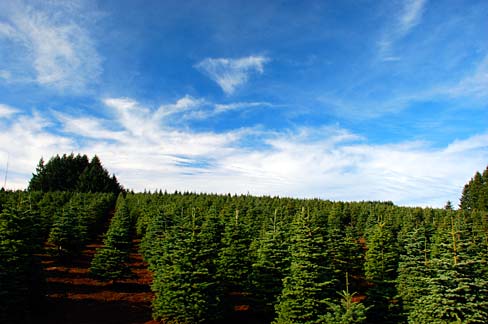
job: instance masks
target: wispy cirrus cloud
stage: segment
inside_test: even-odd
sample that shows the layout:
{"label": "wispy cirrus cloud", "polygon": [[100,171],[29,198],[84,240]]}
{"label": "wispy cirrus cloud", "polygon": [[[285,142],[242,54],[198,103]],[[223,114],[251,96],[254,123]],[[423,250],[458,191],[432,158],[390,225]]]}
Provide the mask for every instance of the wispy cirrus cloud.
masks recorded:
{"label": "wispy cirrus cloud", "polygon": [[249,56],[236,59],[224,58],[207,58],[195,65],[198,70],[205,74],[211,79],[219,85],[226,94],[233,94],[237,88],[247,82],[251,74],[254,73],[262,74],[264,71],[264,64],[269,61],[269,58],[262,56]]}
{"label": "wispy cirrus cloud", "polygon": [[8,118],[15,114],[19,112],[19,110],[8,105],[2,104],[0,104],[0,118]]}
{"label": "wispy cirrus cloud", "polygon": [[63,91],[76,92],[83,92],[91,85],[97,82],[102,71],[100,56],[82,18],[84,14],[80,7],[70,3],[52,2],[28,3],[21,1],[12,1],[0,5],[1,12],[0,19],[0,46],[7,48],[10,54],[3,58],[0,68],[2,79],[12,82],[34,82],[43,86]]}
{"label": "wispy cirrus cloud", "polygon": [[[488,133],[479,133],[470,137],[456,140],[443,147],[432,148],[429,143],[404,141],[382,144],[370,144],[367,139],[339,126],[305,127],[271,132],[251,129],[238,129],[222,132],[196,131],[168,125],[154,117],[158,110],[149,108],[130,98],[110,98],[103,102],[114,114],[109,120],[94,116],[77,117],[62,112],[42,116],[38,114],[10,117],[10,123],[0,135],[0,161],[5,161],[10,154],[12,178],[9,176],[8,187],[24,188],[41,155],[46,158],[58,153],[80,152],[92,155],[98,154],[107,167],[128,187],[137,190],[154,189],[226,193],[243,193],[303,197],[318,197],[337,200],[391,200],[398,204],[442,207],[448,199],[456,203],[463,186],[476,170],[484,169],[488,154]],[[259,137],[264,145],[252,147],[242,145],[249,136]],[[49,127],[54,124],[61,124],[60,132],[52,133]],[[168,114],[165,118],[180,118]]]}
{"label": "wispy cirrus cloud", "polygon": [[478,98],[488,98],[488,54],[481,61],[473,72],[469,74],[460,80],[457,84],[453,86],[440,89],[440,92],[444,92],[449,95],[456,97],[463,96],[470,96]]}
{"label": "wispy cirrus cloud", "polygon": [[414,27],[420,23],[427,1],[428,0],[404,0],[402,6],[398,10],[399,13],[395,16],[394,21],[391,25],[389,25],[378,44],[380,58],[384,61],[395,61],[401,58],[395,54],[393,48],[395,43],[408,34]]}

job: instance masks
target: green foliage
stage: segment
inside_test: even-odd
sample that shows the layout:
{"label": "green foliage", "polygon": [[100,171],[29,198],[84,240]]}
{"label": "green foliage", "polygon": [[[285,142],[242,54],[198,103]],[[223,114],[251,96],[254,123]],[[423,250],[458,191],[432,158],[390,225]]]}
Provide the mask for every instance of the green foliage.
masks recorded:
{"label": "green foliage", "polygon": [[287,232],[285,231],[283,222],[279,219],[276,211],[269,219],[266,228],[258,241],[257,258],[252,267],[252,273],[251,277],[252,285],[252,290],[255,299],[256,307],[269,314],[273,314],[275,305],[278,297],[281,293],[283,286],[283,279],[288,272],[289,264],[289,257],[287,237]]}
{"label": "green foliage", "polygon": [[102,165],[98,157],[95,155],[89,163],[87,155],[76,155],[72,154],[68,155],[61,156],[57,155],[53,157],[45,164],[42,157],[29,183],[29,190],[46,192],[55,191],[97,192],[111,192],[115,194],[120,193],[123,189],[114,176],[110,177],[108,172]]}
{"label": "green foliage", "polygon": [[483,173],[476,172],[473,178],[465,185],[460,201],[460,205],[461,209],[469,211],[474,210],[484,211],[488,211],[488,166]]}
{"label": "green foliage", "polygon": [[[64,195],[57,195],[58,199],[43,201],[45,205],[45,209],[41,209],[41,213],[54,213],[48,239],[48,242],[55,246],[57,255],[61,257],[70,257],[79,254],[89,239],[93,238],[100,230],[105,220],[109,210],[113,205],[114,198],[113,194],[97,194],[75,193],[63,207],[61,204],[64,200]],[[53,196],[50,193],[45,196]],[[48,205],[51,202],[53,206]]]}
{"label": "green foliage", "polygon": [[339,293],[340,299],[339,303],[328,303],[331,311],[324,316],[323,317],[320,322],[326,324],[358,324],[366,322],[366,313],[367,309],[365,305],[359,302],[353,301],[353,297],[356,295],[355,293],[351,294],[346,290]]}
{"label": "green foliage", "polygon": [[40,262],[34,254],[40,252],[40,242],[37,241],[39,228],[35,224],[37,214],[30,206],[28,201],[23,200],[23,195],[19,195],[20,200],[4,203],[0,215],[0,323],[25,323],[32,319],[32,313],[34,306],[40,302],[43,289],[43,280],[40,271]]}
{"label": "green foliage", "polygon": [[239,218],[239,210],[236,210],[234,217],[227,219],[225,224],[225,228],[222,239],[222,248],[219,255],[218,264],[218,275],[224,286],[226,293],[246,291],[249,286],[251,263],[249,252],[251,242],[250,238],[247,234],[246,229],[243,223]]}
{"label": "green foliage", "polygon": [[304,323],[302,324],[316,323],[321,317],[327,313],[331,295],[330,289],[333,285],[330,270],[327,266],[329,263],[321,228],[317,225],[318,221],[303,209],[296,217],[291,229],[290,248],[290,267],[288,275],[284,278],[282,292],[279,298],[279,302],[276,306],[276,312],[277,316],[274,323],[279,324]]}
{"label": "green foliage", "polygon": [[485,253],[479,253],[480,248],[486,249],[486,246],[478,246],[471,241],[466,221],[458,214],[449,213],[451,220],[451,226],[439,227],[434,239],[435,248],[428,266],[430,274],[426,279],[426,292],[417,299],[409,314],[409,322],[414,323],[486,323],[488,319],[488,279],[486,275],[486,259],[481,256]]}
{"label": "green foliage", "polygon": [[56,216],[50,232],[48,241],[56,247],[57,254],[61,257],[73,255],[79,253],[81,249],[80,242],[82,238],[81,233],[79,232],[77,216],[76,210],[72,206],[68,206],[61,211]]}
{"label": "green foliage", "polygon": [[388,323],[393,323],[397,321],[396,316],[399,312],[393,309],[397,306],[395,301],[396,291],[395,282],[399,256],[397,242],[389,226],[384,223],[379,223],[371,230],[372,232],[367,240],[368,249],[366,253],[364,266],[365,270],[366,279],[372,283],[372,287],[367,292],[368,297],[367,302],[370,307],[367,318],[375,322]]}
{"label": "green foliage", "polygon": [[403,306],[404,317],[407,317],[411,310],[416,307],[420,298],[428,293],[428,280],[432,275],[429,268],[430,256],[430,250],[429,233],[425,226],[421,226],[408,233],[403,243],[405,249],[405,253],[401,255],[398,267],[397,290]]}
{"label": "green foliage", "polygon": [[155,298],[153,302],[153,317],[161,320],[165,323],[175,323],[182,324],[201,323],[218,318],[220,314],[221,295],[219,293],[219,286],[216,276],[216,267],[213,261],[216,257],[214,240],[217,219],[212,217],[207,217],[205,224],[201,225],[199,220],[193,211],[191,218],[187,219],[183,218],[167,235],[165,249],[155,266],[154,278],[152,288],[155,293]]}
{"label": "green foliage", "polygon": [[117,201],[116,210],[106,234],[103,242],[104,246],[97,250],[91,264],[90,271],[95,278],[105,281],[113,281],[127,277],[131,277],[132,273],[129,267],[131,243],[132,223],[129,210],[125,199],[120,195]]}
{"label": "green foliage", "polygon": [[122,188],[119,184],[115,176],[110,176],[108,172],[102,165],[98,157],[95,155],[87,166],[80,175],[77,182],[76,191],[83,192],[111,192],[117,194],[121,192]]}

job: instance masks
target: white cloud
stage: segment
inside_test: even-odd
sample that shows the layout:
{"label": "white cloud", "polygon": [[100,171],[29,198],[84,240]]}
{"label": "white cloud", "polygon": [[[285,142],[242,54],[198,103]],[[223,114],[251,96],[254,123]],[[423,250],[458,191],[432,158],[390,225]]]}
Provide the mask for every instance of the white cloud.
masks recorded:
{"label": "white cloud", "polygon": [[[57,90],[77,92],[86,90],[91,84],[97,82],[101,73],[101,59],[87,30],[80,21],[83,13],[79,11],[72,11],[78,7],[47,2],[42,6],[34,7],[21,2],[12,2],[11,6],[4,6],[4,15],[0,15],[0,19],[4,19],[0,24],[0,40],[4,46],[8,46],[15,55],[9,56],[5,63],[3,75],[11,76],[16,75],[21,82],[27,79],[26,75],[30,75],[32,81],[47,87],[53,88]],[[10,69],[14,69],[16,73],[12,73]]]}
{"label": "white cloud", "polygon": [[25,188],[36,165],[41,157],[48,158],[58,153],[69,153],[73,151],[78,151],[78,147],[73,139],[66,136],[52,134],[46,129],[52,124],[49,120],[36,113],[32,115],[23,115],[12,118],[10,123],[1,125],[2,129],[0,135],[0,170],[3,174],[4,163],[9,159],[9,175],[7,184],[7,188]]}
{"label": "white cloud", "polygon": [[[370,145],[366,139],[338,126],[298,129],[279,132],[265,132],[252,129],[243,129],[220,133],[195,131],[167,126],[164,122],[169,115],[157,120],[158,109],[152,110],[129,98],[112,98],[103,101],[113,112],[113,119],[107,120],[91,116],[76,117],[61,113],[54,113],[55,120],[39,114],[10,116],[10,124],[3,122],[0,140],[0,173],[9,153],[11,172],[16,177],[9,178],[8,187],[25,187],[40,157],[48,158],[53,155],[74,152],[99,155],[106,167],[118,177],[125,186],[137,190],[152,189],[228,193],[245,193],[302,197],[318,197],[337,200],[390,200],[398,204],[442,207],[448,199],[457,204],[463,186],[477,170],[485,169],[488,158],[488,132],[455,141],[444,147],[434,148],[423,142],[406,142]],[[261,145],[252,147],[242,145],[250,137],[259,139]],[[50,133],[50,126],[61,123],[61,133]],[[172,105],[186,108],[192,101],[183,100]]]}
{"label": "white cloud", "polygon": [[251,73],[257,73],[262,74],[264,71],[264,64],[270,60],[263,56],[249,56],[237,59],[221,58],[207,58],[195,65],[196,68],[207,75],[207,76],[218,84],[226,94],[232,94],[241,85],[247,82]]}
{"label": "white cloud", "polygon": [[394,44],[409,33],[414,27],[420,23],[426,4],[427,0],[404,0],[401,8],[398,8],[398,13],[395,17],[394,23],[388,26],[387,30],[383,34],[382,38],[378,43],[378,47],[380,56],[383,61],[396,61],[401,59],[399,56],[395,55],[393,50]]}
{"label": "white cloud", "polygon": [[478,65],[475,70],[472,74],[465,77],[459,81],[457,85],[450,87],[441,89],[441,92],[444,92],[452,96],[458,97],[459,96],[470,96],[480,98],[484,98],[488,97],[488,55],[486,55],[482,61]]}
{"label": "white cloud", "polygon": [[[209,118],[220,114],[227,113],[231,112],[264,107],[272,107],[273,105],[269,103],[265,102],[240,102],[225,104],[214,104],[207,102],[201,102],[202,105],[199,105],[194,107],[199,109],[193,109],[184,113],[182,117],[187,120],[200,120]],[[204,106],[208,107],[201,107]]]}
{"label": "white cloud", "polygon": [[398,29],[400,33],[405,34],[409,32],[412,28],[418,24],[420,20],[424,10],[426,0],[407,0],[404,7],[398,20]]}
{"label": "white cloud", "polygon": [[215,107],[215,112],[218,113],[231,111],[246,108],[265,107],[269,107],[273,106],[272,104],[265,102],[236,102],[238,103],[222,104],[216,104]]}
{"label": "white cloud", "polygon": [[201,99],[196,99],[190,96],[186,95],[186,96],[177,100],[176,103],[172,104],[161,105],[155,114],[157,119],[158,118],[160,119],[173,114],[183,113],[189,110],[193,110],[205,104],[205,100]]}
{"label": "white cloud", "polygon": [[16,109],[10,106],[4,104],[0,104],[0,118],[8,118],[14,114],[18,113],[19,111]]}
{"label": "white cloud", "polygon": [[109,130],[107,126],[111,123],[111,121],[90,117],[74,117],[60,113],[55,114],[62,123],[63,127],[63,131],[67,133],[74,134],[82,135],[83,137],[100,140],[114,140],[119,141],[123,139],[127,134],[122,131],[117,131]]}

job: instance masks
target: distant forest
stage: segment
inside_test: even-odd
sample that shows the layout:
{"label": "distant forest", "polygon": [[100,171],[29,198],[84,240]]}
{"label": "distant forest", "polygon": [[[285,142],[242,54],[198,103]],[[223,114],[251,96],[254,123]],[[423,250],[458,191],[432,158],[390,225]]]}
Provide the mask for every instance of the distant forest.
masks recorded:
{"label": "distant forest", "polygon": [[87,157],[73,154],[53,157],[46,163],[41,159],[26,191],[0,191],[0,323],[34,323],[43,299],[44,280],[38,254],[47,250],[64,261],[77,256],[88,242],[104,232],[104,244],[95,254],[91,262],[90,274],[99,280],[113,282],[133,275],[127,258],[134,238],[140,239],[140,251],[153,275],[151,288],[154,293],[152,317],[163,324],[226,323],[238,307],[243,307],[268,323],[282,324],[303,323],[488,323],[488,168],[482,173],[477,172],[464,188],[457,211],[449,201],[443,209],[399,207],[390,202],[338,202],[316,199],[296,199],[264,196],[153,192],[138,193],[126,192],[114,176],[110,176],[96,156],[89,161]]}

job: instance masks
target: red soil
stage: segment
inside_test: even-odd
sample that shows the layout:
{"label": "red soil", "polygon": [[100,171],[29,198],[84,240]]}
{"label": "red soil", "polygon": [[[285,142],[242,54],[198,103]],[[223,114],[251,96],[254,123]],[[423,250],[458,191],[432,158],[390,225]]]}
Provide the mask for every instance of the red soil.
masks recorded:
{"label": "red soil", "polygon": [[47,324],[95,324],[99,323],[110,324],[144,324],[157,323],[151,320],[151,303],[153,296],[149,286],[152,279],[151,275],[137,250],[138,242],[135,241],[133,253],[131,253],[131,269],[135,275],[133,279],[118,280],[115,284],[94,280],[89,275],[89,266],[96,249],[102,245],[98,244],[88,245],[80,256],[68,263],[61,263],[48,254],[41,255],[47,281],[47,303],[44,309],[43,322]]}

